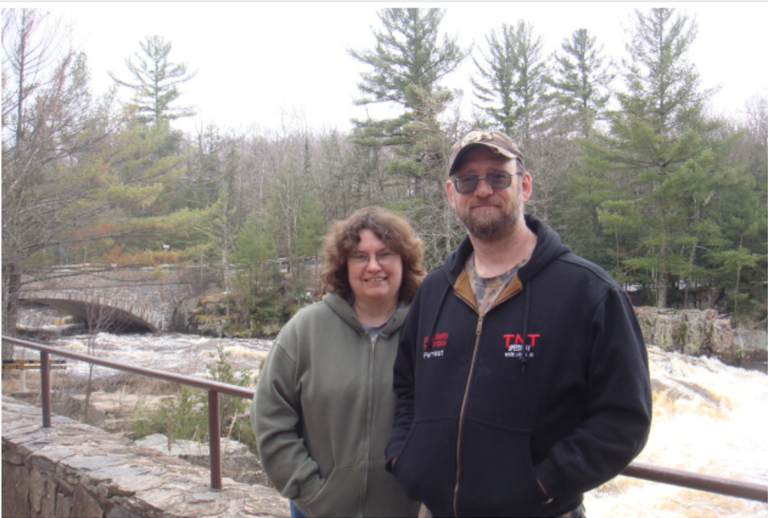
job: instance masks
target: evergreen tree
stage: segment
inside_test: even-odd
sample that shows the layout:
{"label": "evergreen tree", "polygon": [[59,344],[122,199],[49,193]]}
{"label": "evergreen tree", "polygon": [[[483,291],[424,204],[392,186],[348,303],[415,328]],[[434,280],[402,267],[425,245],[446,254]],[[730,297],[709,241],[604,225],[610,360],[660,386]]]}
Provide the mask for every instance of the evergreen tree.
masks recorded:
{"label": "evergreen tree", "polygon": [[515,26],[503,24],[498,32],[494,29],[486,39],[487,49],[474,62],[478,75],[472,78],[475,95],[480,102],[478,106],[490,119],[490,125],[500,129],[511,136],[521,147],[525,155],[526,169],[532,173],[536,184],[533,194],[527,205],[527,210],[538,214],[544,221],[557,220],[563,209],[558,195],[568,173],[573,170],[577,159],[576,146],[570,137],[571,130],[554,109],[548,92],[549,70],[546,61],[542,55],[543,41],[540,36],[535,36],[533,24],[520,19]]}
{"label": "evergreen tree", "polygon": [[744,158],[749,164],[749,169],[753,175],[760,191],[765,192],[768,187],[768,175],[765,174],[768,169],[768,92],[762,95],[756,95],[747,102],[745,120],[742,124],[745,132],[744,147],[746,151]]}
{"label": "evergreen tree", "polygon": [[364,73],[358,86],[364,96],[356,102],[361,105],[385,103],[401,112],[392,118],[377,120],[354,121],[356,127],[351,136],[353,143],[372,148],[389,147],[393,155],[385,169],[392,183],[400,184],[400,195],[395,198],[404,200],[395,207],[420,224],[423,234],[436,242],[434,247],[427,241],[427,262],[440,261],[440,257],[432,257],[432,250],[443,252],[445,240],[452,238],[444,232],[444,221],[450,209],[444,199],[443,184],[445,180],[445,155],[450,143],[442,129],[439,118],[453,98],[453,93],[441,85],[441,81],[459,65],[468,53],[458,46],[456,39],[444,35],[439,42],[439,27],[445,12],[438,9],[392,8],[378,12],[383,29],[374,31],[377,46],[372,50],[350,51],[351,55],[372,68],[371,72]]}
{"label": "evergreen tree", "polygon": [[605,168],[604,164],[595,164],[596,157],[584,157],[580,168],[579,159],[580,139],[592,138],[596,121],[604,118],[604,112],[610,96],[608,88],[614,76],[601,53],[603,47],[597,48],[596,40],[587,29],[579,29],[562,42],[560,53],[555,53],[555,66],[549,83],[552,88],[551,98],[555,107],[551,124],[552,130],[545,138],[558,140],[556,149],[567,156],[567,160],[559,162],[565,164],[562,185],[558,185],[551,204],[553,211],[551,223],[560,231],[565,241],[578,253],[598,263],[616,265],[617,256],[606,255],[612,236],[601,233],[597,215],[597,208],[609,192],[595,172]]}
{"label": "evergreen tree", "polygon": [[395,146],[402,160],[397,171],[416,180],[428,177],[441,167],[440,127],[437,119],[452,99],[454,94],[440,85],[440,81],[457,67],[465,55],[457,45],[455,38],[444,37],[442,42],[438,42],[439,26],[445,13],[438,9],[383,9],[377,14],[385,29],[373,31],[377,41],[375,50],[358,51],[350,50],[350,55],[373,68],[372,72],[362,74],[362,81],[357,85],[363,95],[356,104],[388,103],[403,110],[397,117],[381,120],[354,121],[357,128],[352,139],[360,144]]}
{"label": "evergreen tree", "polygon": [[591,36],[588,30],[583,28],[575,31],[570,38],[563,41],[560,53],[555,54],[556,66],[549,83],[554,90],[552,97],[564,117],[574,119],[582,137],[588,137],[596,120],[601,116],[610,97],[609,86],[614,77],[601,55],[602,47],[596,48],[596,38]]}
{"label": "evergreen tree", "polygon": [[444,16],[444,11],[437,9],[392,9],[380,10],[378,17],[384,27],[383,31],[373,30],[377,43],[375,49],[363,51],[349,50],[352,56],[373,68],[372,72],[363,74],[358,87],[364,96],[356,102],[360,104],[381,103],[394,103],[404,108],[413,120],[436,114],[430,108],[428,100],[448,92],[438,83],[456,68],[465,55],[458,46],[455,38],[443,37],[442,43],[438,42],[439,26]]}
{"label": "evergreen tree", "polygon": [[507,134],[512,135],[518,118],[522,109],[515,90],[518,64],[515,33],[513,28],[507,24],[503,24],[500,29],[500,36],[494,29],[486,38],[488,49],[488,55],[480,51],[484,64],[473,57],[473,62],[478,71],[479,78],[471,77],[470,80],[475,90],[475,97],[487,104],[479,107],[488,114],[493,122],[501,128]]}
{"label": "evergreen tree", "polygon": [[162,120],[171,120],[194,115],[194,111],[188,107],[176,107],[172,105],[182,96],[177,86],[194,78],[197,72],[188,72],[187,63],[175,63],[168,60],[173,45],[158,35],[148,37],[140,43],[141,51],[134,54],[135,62],[130,58],[126,58],[125,64],[133,80],[122,80],[110,71],[110,77],[119,85],[127,87],[133,91],[132,104],[128,106],[135,111],[135,116],[143,123],[156,123]]}
{"label": "evergreen tree", "polygon": [[521,19],[514,28],[503,23],[498,34],[494,29],[487,38],[488,54],[481,53],[482,61],[474,60],[479,78],[472,78],[476,97],[484,103],[480,106],[491,118],[494,123],[527,148],[535,133],[538,125],[543,122],[545,115],[545,99],[548,69],[542,55],[543,43],[542,38],[533,36],[533,25]]}
{"label": "evergreen tree", "polygon": [[[205,129],[200,131],[196,134],[187,154],[188,163],[186,171],[178,190],[183,192],[177,201],[181,203],[198,207],[204,207],[216,202],[220,195],[220,190],[227,187],[227,173],[224,168],[225,157],[229,146],[227,141],[220,133],[219,128],[213,125],[208,125]],[[229,196],[233,194],[230,189],[227,189]]]}
{"label": "evergreen tree", "polygon": [[722,185],[718,187],[717,196],[712,196],[712,202],[720,213],[718,220],[718,246],[709,246],[705,252],[706,266],[711,269],[714,284],[722,293],[722,298],[717,301],[719,310],[733,313],[735,321],[764,321],[768,310],[766,304],[765,275],[768,244],[768,199],[766,195],[768,147],[768,99],[758,96],[747,102],[745,119],[724,128],[718,136],[720,146],[715,149],[723,157],[720,161],[724,170],[731,173],[721,179]]}
{"label": "evergreen tree", "polygon": [[[603,164],[601,188],[611,189],[598,209],[599,223],[615,239],[612,251],[620,267],[613,272],[619,279],[640,281],[652,290],[653,304],[666,308],[670,302],[670,288],[703,283],[702,252],[704,248],[717,245],[720,212],[713,200],[723,196],[729,185],[729,176],[738,175],[738,171],[721,162],[722,153],[715,149],[717,124],[706,120],[703,113],[704,103],[710,93],[699,90],[699,77],[694,66],[687,61],[687,54],[696,33],[695,21],[670,9],[658,8],[646,12],[636,11],[627,58],[623,61],[624,77],[629,91],[617,94],[621,110],[610,112],[610,134],[596,144],[588,144],[588,154],[592,165]],[[676,291],[674,303],[681,304]]]}
{"label": "evergreen tree", "polygon": [[[187,64],[168,61],[172,46],[158,36],[150,36],[140,43],[141,52],[124,61],[133,79],[125,82],[109,72],[114,81],[133,90],[132,102],[125,107],[122,130],[109,142],[114,151],[109,160],[116,187],[108,193],[111,210],[103,215],[102,228],[109,227],[111,231],[104,234],[102,253],[113,261],[123,264],[137,262],[153,264],[159,260],[204,261],[211,252],[211,244],[206,238],[210,225],[215,225],[221,209],[220,184],[202,181],[196,190],[187,176],[188,164],[198,165],[190,156],[200,158],[201,166],[197,169],[217,169],[219,155],[206,152],[202,135],[197,147],[187,144],[182,133],[171,128],[172,120],[194,114],[190,109],[175,107],[181,93],[177,87],[195,76],[187,71]],[[218,135],[211,128],[210,145],[216,147]],[[175,253],[171,256],[158,254],[169,247]],[[218,257],[212,264],[223,264]],[[200,174],[219,174],[206,171]]]}
{"label": "evergreen tree", "polygon": [[[319,175],[318,186],[323,192],[333,194],[319,197],[325,221],[329,222],[341,219],[352,212],[352,208],[368,204],[360,201],[368,189],[369,182],[366,181],[372,171],[369,162],[363,153],[364,148],[350,145],[346,140],[346,136],[335,130],[319,135],[317,167]],[[372,148],[365,148],[366,153]]]}
{"label": "evergreen tree", "polygon": [[[203,207],[180,203],[178,185],[185,172],[185,156],[168,152],[168,142],[175,132],[170,129],[167,120],[147,127],[134,119],[125,122],[120,131],[104,139],[89,159],[100,167],[103,181],[109,183],[102,186],[99,195],[105,206],[92,222],[79,228],[71,244],[74,249],[81,241],[88,247],[80,251],[80,257],[91,262],[110,262],[124,265],[133,264],[151,265],[179,261],[197,261],[200,257],[201,247],[207,250],[205,229],[213,215],[215,202]],[[165,245],[174,252],[168,256]]]}
{"label": "evergreen tree", "polygon": [[282,283],[282,278],[278,264],[279,257],[275,244],[275,235],[269,227],[268,221],[255,210],[248,217],[239,230],[236,238],[232,257],[235,263],[235,271],[230,299],[236,311],[249,316],[254,322],[254,328],[261,334],[269,334],[273,328],[279,330],[289,316],[280,304],[286,297],[280,297],[279,289]]}

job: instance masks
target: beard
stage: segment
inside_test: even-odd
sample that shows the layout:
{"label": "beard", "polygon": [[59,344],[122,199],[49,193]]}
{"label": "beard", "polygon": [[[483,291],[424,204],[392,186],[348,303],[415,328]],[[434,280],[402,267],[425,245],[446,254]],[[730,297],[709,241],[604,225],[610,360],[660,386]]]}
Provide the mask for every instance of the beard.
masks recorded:
{"label": "beard", "polygon": [[[523,210],[522,199],[516,197],[505,207],[502,201],[482,200],[478,203],[469,206],[466,212],[462,213],[457,212],[458,216],[471,236],[486,241],[491,241],[505,236],[513,230],[518,220],[523,220]],[[490,201],[502,209],[500,212],[493,211],[481,213],[473,212],[471,209],[475,206],[488,203]]]}

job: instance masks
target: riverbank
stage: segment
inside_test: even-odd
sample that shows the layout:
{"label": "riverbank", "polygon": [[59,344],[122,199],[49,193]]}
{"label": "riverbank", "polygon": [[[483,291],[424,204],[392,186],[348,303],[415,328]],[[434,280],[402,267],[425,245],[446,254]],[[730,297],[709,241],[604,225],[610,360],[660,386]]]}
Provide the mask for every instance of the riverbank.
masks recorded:
{"label": "riverbank", "polygon": [[763,323],[757,328],[733,328],[730,318],[718,315],[714,310],[678,310],[663,308],[646,307],[635,307],[643,336],[647,344],[655,345],[666,351],[683,353],[695,357],[705,356],[718,359],[728,365],[758,367],[765,366],[768,359],[768,334]]}

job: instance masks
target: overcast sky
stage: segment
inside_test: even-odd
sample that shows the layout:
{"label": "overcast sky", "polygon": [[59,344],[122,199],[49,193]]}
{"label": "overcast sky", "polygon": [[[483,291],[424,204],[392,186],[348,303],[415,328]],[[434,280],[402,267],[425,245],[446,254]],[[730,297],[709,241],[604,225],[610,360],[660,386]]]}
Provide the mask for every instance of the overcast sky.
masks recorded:
{"label": "overcast sky", "polygon": [[[299,111],[311,127],[349,130],[351,117],[364,117],[365,108],[353,106],[361,71],[367,69],[348,54],[347,48],[368,49],[375,45],[371,27],[380,28],[376,10],[403,4],[355,2],[125,2],[80,2],[28,3],[15,4],[45,9],[72,25],[74,42],[87,54],[95,93],[103,93],[112,82],[106,71],[128,80],[125,59],[140,51],[139,42],[151,35],[159,35],[173,44],[170,61],[187,63],[198,75],[182,87],[181,104],[195,106],[198,115],[176,126],[189,132],[213,122],[225,129],[246,130],[254,126],[263,130],[277,130],[283,118]],[[652,6],[674,7],[697,18],[699,33],[689,56],[699,69],[704,88],[721,87],[712,102],[715,112],[739,115],[748,99],[757,94],[768,94],[768,70],[766,66],[768,2],[705,2],[650,3],[591,2],[440,2],[407,4],[420,7],[443,7],[447,9],[442,28],[447,34],[458,36],[459,45],[485,48],[485,37],[493,29],[523,19],[533,24],[534,34],[542,36],[547,56],[577,29],[586,27],[605,48],[605,54],[619,61],[624,56],[625,30],[630,24],[634,8],[648,9]],[[447,80],[449,86],[464,89],[466,111],[473,97],[468,76],[475,71],[470,59]]]}

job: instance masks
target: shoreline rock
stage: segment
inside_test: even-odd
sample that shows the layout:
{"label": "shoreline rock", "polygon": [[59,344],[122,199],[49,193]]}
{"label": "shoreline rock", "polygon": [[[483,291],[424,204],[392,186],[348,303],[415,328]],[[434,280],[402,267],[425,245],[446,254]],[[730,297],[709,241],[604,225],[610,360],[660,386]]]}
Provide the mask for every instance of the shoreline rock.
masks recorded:
{"label": "shoreline rock", "polygon": [[714,309],[700,310],[681,310],[643,306],[634,308],[646,343],[658,346],[666,351],[682,353],[693,356],[713,356],[727,365],[740,366],[753,362],[766,362],[768,355],[765,330],[734,331],[729,317],[721,317]]}

